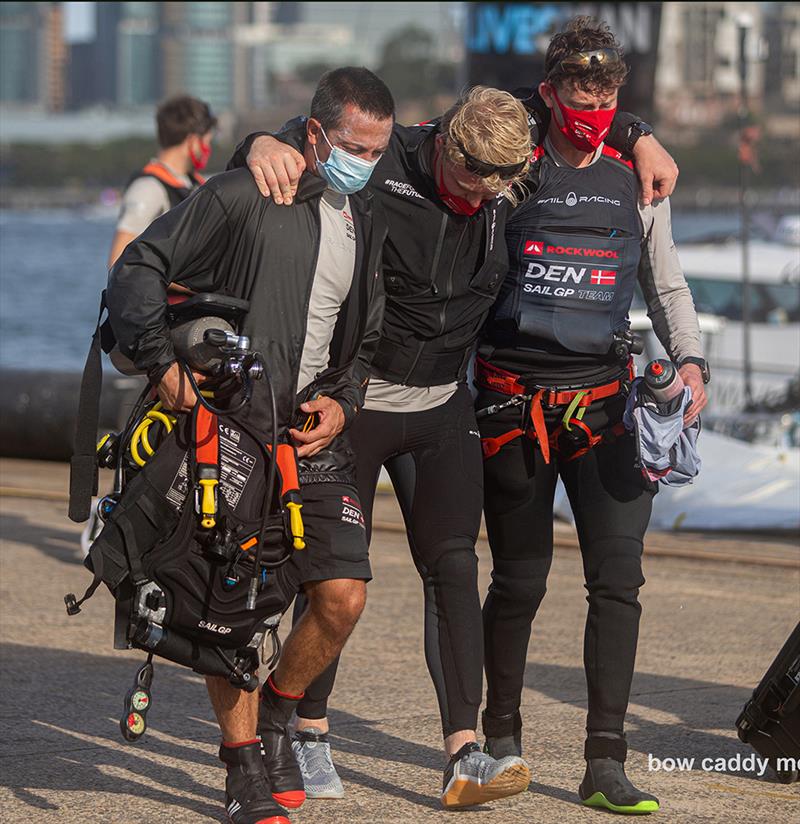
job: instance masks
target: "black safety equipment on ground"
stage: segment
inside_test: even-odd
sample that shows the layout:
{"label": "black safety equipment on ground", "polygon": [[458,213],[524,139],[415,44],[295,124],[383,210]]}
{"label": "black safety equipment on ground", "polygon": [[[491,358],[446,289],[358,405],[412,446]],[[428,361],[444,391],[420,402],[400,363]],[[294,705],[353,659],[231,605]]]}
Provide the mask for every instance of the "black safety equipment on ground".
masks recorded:
{"label": "black safety equipment on ground", "polygon": [[798,623],[741,712],[736,722],[739,739],[750,745],[761,755],[767,758],[779,781],[786,784],[800,781],[800,623]]}
{"label": "black safety equipment on ground", "polygon": [[[253,380],[265,381],[272,422],[278,421],[269,370],[237,330],[249,306],[246,301],[212,295],[197,295],[168,310],[178,361],[192,382],[191,369],[201,369],[209,376],[196,390],[199,400],[191,413],[174,415],[162,408],[152,388],[146,386],[123,431],[102,438],[88,467],[88,443],[94,444],[101,376],[100,349],[111,352],[114,342],[107,324],[97,326],[84,375],[75,455],[72,463],[70,517],[79,521],[88,516],[88,497],[96,493],[97,466],[114,469],[114,491],[100,500],[97,511],[104,525],[84,561],[95,577],[82,598],[66,595],[67,612],[74,615],[103,581],[116,599],[115,648],[137,648],[189,667],[201,674],[226,677],[231,684],[251,692],[258,687],[259,648],[267,635],[273,635],[292,596],[275,573],[296,550],[304,547],[296,452],[289,443],[280,443],[276,425],[267,444],[236,415],[251,400]],[[129,741],[143,733],[147,720],[136,702],[149,704],[149,682],[129,695],[121,728]]]}

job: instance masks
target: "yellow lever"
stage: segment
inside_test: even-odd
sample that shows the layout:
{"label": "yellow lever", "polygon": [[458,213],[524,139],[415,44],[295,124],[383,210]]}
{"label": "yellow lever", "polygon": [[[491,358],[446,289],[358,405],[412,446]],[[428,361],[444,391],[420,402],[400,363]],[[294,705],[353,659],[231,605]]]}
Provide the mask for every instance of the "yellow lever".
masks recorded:
{"label": "yellow lever", "polygon": [[303,539],[304,535],[304,527],[301,512],[302,504],[289,501],[286,505],[289,510],[290,522],[290,528],[293,538],[293,543],[294,549],[299,550],[305,549],[306,544]]}
{"label": "yellow lever", "polygon": [[217,479],[200,479],[199,482],[202,488],[201,516],[201,527],[208,529],[213,528],[216,522],[215,518],[216,512],[216,488],[219,482]]}

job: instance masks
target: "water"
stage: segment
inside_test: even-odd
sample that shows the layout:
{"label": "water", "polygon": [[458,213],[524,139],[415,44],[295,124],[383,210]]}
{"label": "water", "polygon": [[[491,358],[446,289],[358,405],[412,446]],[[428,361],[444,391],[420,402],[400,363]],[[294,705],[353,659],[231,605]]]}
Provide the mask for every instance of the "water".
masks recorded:
{"label": "water", "polygon": [[97,319],[100,294],[107,281],[106,264],[116,218],[110,215],[94,218],[66,211],[16,213],[3,210],[0,214],[0,365],[36,369],[78,370],[82,368]]}
{"label": "water", "polygon": [[[114,231],[115,215],[109,213],[94,217],[90,212],[52,211],[35,212],[0,211],[0,366],[74,370],[82,368],[96,322],[100,294],[107,280],[106,260]],[[690,240],[708,232],[736,230],[736,215],[729,213],[674,213],[673,224],[676,240]]]}

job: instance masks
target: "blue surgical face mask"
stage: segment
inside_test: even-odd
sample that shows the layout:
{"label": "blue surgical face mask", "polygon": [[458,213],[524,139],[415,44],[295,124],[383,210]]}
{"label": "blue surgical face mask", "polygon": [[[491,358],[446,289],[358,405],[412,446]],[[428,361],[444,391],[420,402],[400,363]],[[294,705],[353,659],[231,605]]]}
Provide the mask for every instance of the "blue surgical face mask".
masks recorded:
{"label": "blue surgical face mask", "polygon": [[317,169],[332,189],[343,194],[352,194],[362,189],[367,183],[375,166],[380,158],[372,162],[367,161],[331,144],[322,128],[321,131],[331,150],[328,160],[324,162],[320,161],[316,149],[316,144],[314,147]]}

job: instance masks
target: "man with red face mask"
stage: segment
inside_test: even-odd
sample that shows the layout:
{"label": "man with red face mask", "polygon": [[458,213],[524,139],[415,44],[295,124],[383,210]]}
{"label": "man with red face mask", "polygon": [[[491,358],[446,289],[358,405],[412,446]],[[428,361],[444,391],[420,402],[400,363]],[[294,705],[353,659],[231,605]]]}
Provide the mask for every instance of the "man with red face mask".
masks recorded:
{"label": "man with red face mask", "polygon": [[553,497],[559,476],[565,485],[576,522],[588,594],[584,660],[588,690],[586,774],[578,792],[584,804],[624,813],[647,813],[660,808],[656,798],[635,788],[622,769],[627,753],[624,725],[634,666],[640,611],[637,592],[643,583],[641,555],[656,486],[637,469],[636,437],[621,424],[632,373],[628,314],[637,280],[642,290],[654,330],[691,391],[692,401],[684,423],[692,423],[706,403],[704,384],[708,379],[695,310],[672,240],[668,200],[644,206],[632,165],[604,142],[616,110],[618,92],[628,73],[620,48],[609,28],[586,17],[573,19],[550,43],[545,62],[547,77],[538,90],[552,114],[543,147],[537,147],[526,184],[532,193],[508,219],[506,234],[510,268],[482,334],[476,365],[477,409],[484,455],[484,508],[493,561],[492,582],[484,607],[485,656],[488,690],[483,722],[487,751],[497,758],[522,754],[520,705],[532,622],[544,596],[553,550]]}
{"label": "man with red face mask", "polygon": [[157,218],[182,201],[204,181],[200,173],[207,165],[211,155],[211,143],[217,120],[205,102],[188,96],[170,98],[159,106],[156,116],[159,153],[130,178],[123,195],[120,213],[109,256],[109,268],[113,265],[127,245],[138,236]]}

